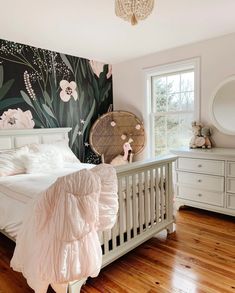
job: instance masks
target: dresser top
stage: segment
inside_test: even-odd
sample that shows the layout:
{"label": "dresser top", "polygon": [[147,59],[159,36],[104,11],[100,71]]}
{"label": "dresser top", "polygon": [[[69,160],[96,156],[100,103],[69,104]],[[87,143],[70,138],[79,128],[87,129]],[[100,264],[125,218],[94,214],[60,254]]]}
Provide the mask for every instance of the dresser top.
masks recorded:
{"label": "dresser top", "polygon": [[220,159],[231,159],[235,160],[235,148],[216,148],[216,147],[209,149],[203,149],[199,148],[195,149],[191,149],[188,147],[181,147],[183,148],[173,149],[170,152],[178,156],[189,157],[203,158]]}

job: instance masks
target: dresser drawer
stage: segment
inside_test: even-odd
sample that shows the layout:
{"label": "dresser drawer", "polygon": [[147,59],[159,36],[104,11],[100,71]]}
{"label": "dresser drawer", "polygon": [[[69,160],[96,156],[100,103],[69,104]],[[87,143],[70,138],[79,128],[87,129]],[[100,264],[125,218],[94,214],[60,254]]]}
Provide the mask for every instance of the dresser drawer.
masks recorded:
{"label": "dresser drawer", "polygon": [[227,178],[227,192],[231,193],[235,193],[235,178]]}
{"label": "dresser drawer", "polygon": [[224,176],[224,161],[214,160],[200,159],[182,158],[178,158],[177,162],[177,166],[179,170],[191,171],[192,172],[203,173],[215,175]]}
{"label": "dresser drawer", "polygon": [[223,202],[224,194],[211,191],[207,191],[199,189],[196,189],[184,186],[179,186],[178,189],[177,197],[202,203],[204,203],[217,206],[223,206]]}
{"label": "dresser drawer", "polygon": [[177,182],[178,184],[189,185],[193,187],[193,188],[211,190],[211,191],[222,192],[224,191],[224,177],[222,177],[207,175],[196,173],[177,172]]}
{"label": "dresser drawer", "polygon": [[228,194],[227,197],[227,208],[235,210],[235,195],[233,194]]}
{"label": "dresser drawer", "polygon": [[227,163],[227,176],[231,177],[235,177],[235,163],[234,161],[230,161],[228,162]]}

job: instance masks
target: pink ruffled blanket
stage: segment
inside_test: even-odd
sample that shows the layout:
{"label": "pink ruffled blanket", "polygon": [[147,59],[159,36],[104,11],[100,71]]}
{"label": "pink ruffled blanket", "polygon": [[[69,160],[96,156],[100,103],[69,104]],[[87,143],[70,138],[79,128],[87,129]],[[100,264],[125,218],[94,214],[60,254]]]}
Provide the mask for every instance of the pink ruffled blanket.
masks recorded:
{"label": "pink ruffled blanket", "polygon": [[16,241],[16,246],[11,263],[13,269],[23,273],[30,287],[34,289],[36,293],[46,293],[47,289],[50,283],[58,292],[66,292],[68,282],[84,278],[97,276],[100,270],[102,263],[102,252],[97,232],[112,228],[116,221],[116,217],[118,209],[117,186],[117,182],[116,173],[113,167],[109,165],[101,164],[89,170],[85,169],[59,178],[29,206],[28,212],[24,220],[20,231]]}

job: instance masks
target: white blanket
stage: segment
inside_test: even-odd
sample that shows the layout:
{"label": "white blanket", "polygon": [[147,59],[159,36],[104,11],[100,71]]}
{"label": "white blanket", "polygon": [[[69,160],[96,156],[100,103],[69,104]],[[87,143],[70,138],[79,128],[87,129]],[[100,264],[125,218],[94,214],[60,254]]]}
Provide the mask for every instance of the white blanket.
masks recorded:
{"label": "white blanket", "polygon": [[[33,187],[29,181],[25,182],[22,177],[25,176],[18,176],[14,184],[9,179],[1,180],[0,185],[0,192],[8,193],[8,196],[26,203],[28,208],[16,242],[16,247],[11,265],[14,269],[23,273],[26,278],[29,285],[38,293],[45,293],[49,284],[56,288],[56,292],[66,292],[67,283],[71,281],[90,276],[96,276],[100,270],[102,258],[101,249],[97,233],[98,230],[110,229],[114,225],[118,208],[116,174],[113,168],[108,165],[99,165],[90,171],[84,170],[74,173],[74,170],[64,170],[61,172],[56,172],[50,176],[36,175],[31,176]],[[70,174],[63,177],[57,177],[62,174]],[[79,164],[82,170],[85,167]],[[17,193],[13,191],[17,189]]]}
{"label": "white blanket", "polygon": [[11,237],[16,239],[20,226],[21,226],[27,204],[30,200],[38,196],[42,191],[46,190],[49,186],[55,182],[57,178],[80,170],[84,169],[90,169],[96,166],[91,164],[71,163],[67,163],[63,169],[57,170],[50,174],[22,174],[13,176],[3,177],[0,178],[0,229],[8,233]]}
{"label": "white blanket", "polygon": [[40,173],[36,174],[22,174],[13,176],[1,177],[0,180],[0,194],[3,194],[18,201],[25,203],[28,203],[29,200],[35,197],[45,190],[56,181],[58,177],[61,177],[83,169],[90,169],[96,166],[92,164],[72,163],[67,163],[64,169],[56,170],[51,174],[46,173],[44,174]]}

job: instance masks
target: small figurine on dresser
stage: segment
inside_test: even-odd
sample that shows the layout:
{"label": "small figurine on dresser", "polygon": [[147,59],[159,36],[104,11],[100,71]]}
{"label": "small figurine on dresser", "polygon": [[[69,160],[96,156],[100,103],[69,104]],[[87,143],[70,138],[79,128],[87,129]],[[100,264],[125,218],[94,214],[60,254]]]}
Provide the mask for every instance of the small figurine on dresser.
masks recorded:
{"label": "small figurine on dresser", "polygon": [[206,148],[210,149],[212,146],[210,138],[211,134],[211,128],[207,126],[203,126],[203,124],[199,123],[198,123],[195,121],[192,122],[192,127],[193,137],[192,137],[190,142],[189,145],[190,148],[201,148],[205,149]]}

